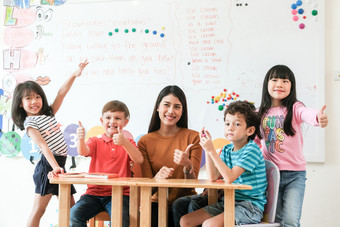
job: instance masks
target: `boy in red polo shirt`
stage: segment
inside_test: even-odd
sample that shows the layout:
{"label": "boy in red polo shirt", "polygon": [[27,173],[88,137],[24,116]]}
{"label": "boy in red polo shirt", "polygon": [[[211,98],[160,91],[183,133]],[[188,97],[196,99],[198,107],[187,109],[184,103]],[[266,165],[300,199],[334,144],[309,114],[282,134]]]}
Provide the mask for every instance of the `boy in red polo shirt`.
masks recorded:
{"label": "boy in red polo shirt", "polygon": [[[142,164],[143,157],[133,140],[125,137],[121,130],[126,126],[129,121],[129,111],[126,105],[122,102],[114,100],[105,104],[102,111],[102,116],[100,120],[106,132],[100,138],[91,136],[85,144],[85,130],[80,121],[77,131],[78,140],[77,147],[79,155],[91,158],[89,173],[93,173],[97,172],[104,173],[115,173],[122,177],[131,177],[130,160],[137,164]],[[111,199],[112,187],[103,185],[88,185],[87,191],[71,209],[70,216],[70,227],[86,227],[86,222],[97,214],[103,211],[107,211],[111,216]],[[123,192],[123,227],[129,227],[129,187],[124,187]]]}

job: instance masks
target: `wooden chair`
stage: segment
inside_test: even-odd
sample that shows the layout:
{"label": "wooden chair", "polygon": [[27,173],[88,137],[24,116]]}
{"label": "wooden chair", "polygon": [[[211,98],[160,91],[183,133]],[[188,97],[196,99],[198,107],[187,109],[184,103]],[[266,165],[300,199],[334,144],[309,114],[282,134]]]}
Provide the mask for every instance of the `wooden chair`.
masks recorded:
{"label": "wooden chair", "polygon": [[[89,221],[89,227],[104,227],[104,221],[109,221],[112,219],[106,211],[102,211],[104,212],[101,212],[91,219]],[[131,170],[133,173],[133,177],[142,177],[141,168],[141,166],[140,165],[134,164],[133,166],[132,164]]]}
{"label": "wooden chair", "polygon": [[90,219],[89,223],[89,227],[104,227],[104,221],[110,221],[110,217],[108,213],[106,211],[102,211],[104,212],[101,212],[91,219]]}

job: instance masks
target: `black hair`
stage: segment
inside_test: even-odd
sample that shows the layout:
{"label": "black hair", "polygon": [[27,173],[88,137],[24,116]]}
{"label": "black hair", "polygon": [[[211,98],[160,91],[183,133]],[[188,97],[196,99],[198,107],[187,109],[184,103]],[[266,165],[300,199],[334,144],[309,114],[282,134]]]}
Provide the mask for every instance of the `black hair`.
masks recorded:
{"label": "black hair", "polygon": [[22,99],[33,92],[39,95],[42,99],[42,107],[40,111],[40,114],[50,116],[54,116],[52,109],[50,105],[48,105],[47,99],[45,93],[42,88],[37,82],[33,81],[26,81],[17,85],[14,91],[13,97],[13,101],[12,105],[11,112],[12,119],[14,123],[19,129],[24,130],[24,122],[27,116],[27,114],[22,105]]}
{"label": "black hair", "polygon": [[161,90],[158,96],[156,101],[151,119],[149,126],[148,133],[159,130],[161,122],[157,110],[161,102],[164,97],[171,94],[176,97],[178,98],[182,105],[182,115],[176,125],[181,128],[188,128],[188,115],[186,97],[182,89],[175,85],[169,85]]}
{"label": "black hair", "polygon": [[289,95],[281,101],[281,105],[287,108],[287,114],[284,121],[284,131],[286,135],[290,136],[294,136],[296,131],[294,129],[292,125],[293,111],[293,107],[294,103],[298,101],[296,93],[296,83],[294,74],[288,66],[282,65],[275,65],[268,71],[264,79],[262,93],[262,97],[261,104],[259,110],[260,116],[264,116],[271,107],[272,103],[271,102],[271,97],[268,91],[268,81],[274,78],[284,79],[288,79],[291,83],[291,89]]}
{"label": "black hair", "polygon": [[231,103],[230,103],[224,113],[224,120],[227,114],[233,115],[240,114],[244,116],[247,127],[247,128],[251,127],[255,127],[255,132],[251,135],[248,137],[248,141],[250,140],[254,140],[256,135],[260,138],[261,138],[260,127],[261,116],[259,114],[256,110],[255,106],[251,103],[246,101],[235,101]]}

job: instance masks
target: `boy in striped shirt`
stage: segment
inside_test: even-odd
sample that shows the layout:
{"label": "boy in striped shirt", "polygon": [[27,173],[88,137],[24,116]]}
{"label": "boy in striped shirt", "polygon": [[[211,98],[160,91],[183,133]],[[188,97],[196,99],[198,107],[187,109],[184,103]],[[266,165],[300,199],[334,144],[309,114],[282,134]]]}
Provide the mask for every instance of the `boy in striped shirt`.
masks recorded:
{"label": "boy in striped shirt", "polygon": [[[235,190],[235,225],[259,223],[262,219],[264,208],[266,201],[265,191],[267,186],[265,163],[261,150],[253,140],[259,133],[260,118],[253,104],[245,101],[235,101],[229,105],[224,114],[225,123],[224,136],[232,143],[225,146],[222,151],[219,157],[215,150],[210,133],[203,128],[200,134],[200,144],[205,151],[207,173],[209,180],[216,181],[221,175],[226,183],[238,183],[252,186],[252,190]],[[203,208],[183,216],[180,221],[181,226],[196,226],[202,224],[205,226],[223,226],[224,218],[224,201],[223,199],[215,204],[203,207]]]}

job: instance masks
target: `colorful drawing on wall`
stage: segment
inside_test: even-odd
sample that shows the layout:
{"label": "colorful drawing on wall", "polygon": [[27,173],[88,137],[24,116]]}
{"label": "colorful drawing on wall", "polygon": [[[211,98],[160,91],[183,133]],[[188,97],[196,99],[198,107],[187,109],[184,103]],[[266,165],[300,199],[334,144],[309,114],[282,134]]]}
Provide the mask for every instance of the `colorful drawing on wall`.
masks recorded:
{"label": "colorful drawing on wall", "polygon": [[77,151],[77,128],[80,127],[76,124],[69,124],[65,129],[63,133],[65,140],[67,144],[68,150],[68,155],[73,157],[79,155]]}
{"label": "colorful drawing on wall", "polygon": [[236,100],[238,99],[240,95],[237,93],[233,91],[230,91],[226,89],[223,89],[219,94],[211,96],[211,99],[207,101],[207,104],[216,104],[218,105],[217,108],[219,111],[223,111],[231,102]]}
{"label": "colorful drawing on wall", "polygon": [[105,134],[105,129],[101,126],[96,126],[92,128],[91,128],[86,135],[85,140],[86,141],[91,137],[101,136],[104,132]]}
{"label": "colorful drawing on wall", "polygon": [[[2,135],[3,123],[3,114],[1,112],[0,110],[0,113],[0,139]],[[0,91],[0,98],[4,93],[4,92],[1,88]],[[2,104],[1,103],[1,98],[0,100],[0,109],[1,109]]]}
{"label": "colorful drawing on wall", "polygon": [[33,164],[35,163],[33,161],[40,159],[41,156],[42,155],[37,152],[38,148],[36,144],[34,144],[30,137],[26,136],[28,135],[26,134],[22,137],[21,142],[21,149],[23,156]]}
{"label": "colorful drawing on wall", "polygon": [[31,43],[34,39],[34,34],[32,30],[28,28],[22,27],[24,28],[6,28],[4,32],[4,43],[8,46],[19,48],[24,47]]}
{"label": "colorful drawing on wall", "polygon": [[4,156],[13,157],[20,153],[21,148],[20,143],[21,145],[21,138],[19,134],[15,132],[11,131],[11,132],[4,133],[0,139],[0,142],[1,152]]}

